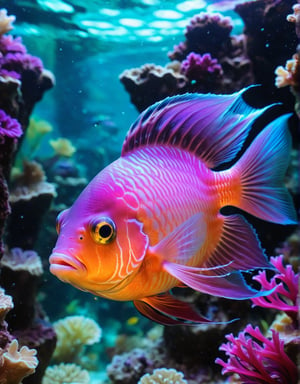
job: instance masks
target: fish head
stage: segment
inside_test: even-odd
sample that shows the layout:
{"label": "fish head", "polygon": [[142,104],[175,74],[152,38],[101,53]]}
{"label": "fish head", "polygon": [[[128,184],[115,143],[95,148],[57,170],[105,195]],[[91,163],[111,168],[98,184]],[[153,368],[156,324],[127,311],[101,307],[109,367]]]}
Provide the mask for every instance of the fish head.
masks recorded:
{"label": "fish head", "polygon": [[127,285],[138,271],[141,265],[149,244],[148,237],[143,231],[143,224],[137,220],[136,207],[132,206],[124,196],[127,191],[120,192],[120,187],[115,185],[112,180],[107,178],[100,173],[86,188],[77,199],[72,207],[58,214],[56,227],[58,234],[57,242],[50,257],[50,271],[60,279],[82,290],[91,292],[98,295],[105,294],[118,290]]}

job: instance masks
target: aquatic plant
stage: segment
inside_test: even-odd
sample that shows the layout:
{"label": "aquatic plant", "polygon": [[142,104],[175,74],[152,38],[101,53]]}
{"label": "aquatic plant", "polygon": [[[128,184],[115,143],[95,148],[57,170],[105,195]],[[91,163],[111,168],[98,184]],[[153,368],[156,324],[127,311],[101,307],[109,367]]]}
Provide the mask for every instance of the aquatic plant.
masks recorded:
{"label": "aquatic plant", "polygon": [[250,384],[263,384],[267,383],[272,384],[297,384],[297,368],[295,364],[287,355],[284,350],[284,342],[280,340],[278,332],[272,330],[272,335],[271,339],[266,338],[261,332],[258,327],[254,328],[249,324],[236,338],[231,334],[226,336],[228,343],[221,345],[220,350],[225,352],[228,357],[227,362],[217,357],[216,363],[221,365],[223,374],[229,373],[238,375],[241,381]]}
{"label": "aquatic plant", "polygon": [[76,362],[80,357],[80,355],[83,351],[85,346],[94,344],[100,341],[102,331],[98,324],[93,319],[83,316],[69,316],[59,320],[53,324],[55,330],[57,334],[57,343],[53,357],[56,361],[65,362]]}
{"label": "aquatic plant", "polygon": [[67,364],[61,363],[61,364],[48,367],[46,370],[45,375],[42,381],[42,384],[68,384],[68,383],[72,384],[76,383],[77,384],[89,384],[90,382],[89,373],[76,364]]}
{"label": "aquatic plant", "polygon": [[268,282],[266,271],[259,271],[258,275],[254,276],[253,279],[259,282],[262,290],[271,290],[276,288],[271,294],[263,297],[257,297],[251,299],[254,305],[255,305],[267,308],[274,308],[285,312],[293,319],[296,324],[297,320],[298,306],[297,302],[298,288],[300,273],[295,273],[291,265],[283,265],[283,255],[276,257],[271,257],[270,262],[278,271]]}
{"label": "aquatic plant", "polygon": [[184,378],[184,376],[182,372],[178,372],[177,370],[173,369],[168,369],[163,368],[159,369],[155,369],[152,374],[146,374],[142,376],[138,382],[138,384],[187,384],[187,382]]}

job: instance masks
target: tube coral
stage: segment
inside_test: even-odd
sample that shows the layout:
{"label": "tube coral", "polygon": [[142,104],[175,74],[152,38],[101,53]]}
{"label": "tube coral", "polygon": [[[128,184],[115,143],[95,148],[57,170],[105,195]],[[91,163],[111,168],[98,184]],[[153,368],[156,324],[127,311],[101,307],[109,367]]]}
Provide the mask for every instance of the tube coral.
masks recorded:
{"label": "tube coral", "polygon": [[221,345],[220,350],[224,351],[228,357],[227,363],[218,357],[215,362],[223,366],[222,374],[229,373],[233,373],[238,374],[242,383],[253,384],[297,384],[297,370],[296,366],[293,362],[287,355],[284,350],[284,342],[280,340],[278,332],[272,330],[272,338],[268,339],[262,334],[258,327],[254,328],[249,323],[244,330],[236,338],[231,334],[226,336],[228,343]]}

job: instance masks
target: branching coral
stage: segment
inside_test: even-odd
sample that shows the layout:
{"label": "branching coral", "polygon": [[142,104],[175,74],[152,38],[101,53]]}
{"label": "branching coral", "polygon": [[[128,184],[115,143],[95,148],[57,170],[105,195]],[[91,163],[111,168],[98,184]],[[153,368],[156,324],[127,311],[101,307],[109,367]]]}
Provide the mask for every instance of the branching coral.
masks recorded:
{"label": "branching coral", "polygon": [[284,311],[296,322],[297,320],[298,307],[297,302],[298,288],[300,273],[295,274],[291,265],[283,266],[283,256],[279,256],[270,258],[271,263],[279,272],[274,275],[269,282],[266,275],[266,271],[261,271],[258,275],[253,277],[254,280],[258,281],[261,285],[262,290],[271,290],[275,288],[274,292],[267,296],[259,297],[251,299],[253,304],[267,308],[273,308]]}
{"label": "branching coral", "polygon": [[183,378],[183,374],[174,369],[167,369],[164,368],[160,369],[155,369],[152,374],[146,374],[139,380],[138,384],[187,384],[187,381]]}
{"label": "branching coral", "polygon": [[242,333],[241,331],[236,339],[232,334],[226,336],[229,343],[221,345],[220,350],[224,351],[228,357],[227,363],[218,357],[215,362],[223,366],[222,373],[233,373],[239,375],[241,382],[249,384],[297,384],[297,370],[296,366],[293,362],[287,355],[284,350],[284,342],[280,340],[278,332],[272,330],[272,338],[268,339],[261,333],[258,327],[254,328],[249,324]]}
{"label": "branching coral", "polygon": [[42,384],[69,384],[67,383],[74,384],[89,384],[89,376],[88,372],[75,364],[67,364],[61,363],[61,364],[53,366],[47,368],[45,375],[43,379]]}
{"label": "branching coral", "polygon": [[21,380],[35,372],[35,368],[37,367],[38,363],[36,356],[36,349],[29,349],[28,347],[24,346],[19,350],[18,342],[15,338],[4,351],[0,347],[0,383],[7,384],[20,384]]}
{"label": "branching coral", "polygon": [[69,316],[54,323],[54,328],[57,334],[57,344],[54,355],[55,361],[68,362],[75,361],[79,358],[81,353],[86,345],[91,345],[99,341],[101,337],[101,329],[97,323],[92,319],[82,316]]}

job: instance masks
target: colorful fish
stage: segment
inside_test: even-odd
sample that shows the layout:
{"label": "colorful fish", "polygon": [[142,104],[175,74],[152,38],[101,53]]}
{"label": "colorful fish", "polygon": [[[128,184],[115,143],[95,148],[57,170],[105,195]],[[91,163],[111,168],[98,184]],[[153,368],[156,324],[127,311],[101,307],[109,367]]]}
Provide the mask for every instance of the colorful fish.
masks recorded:
{"label": "colorful fish", "polygon": [[153,320],[165,324],[177,324],[187,322],[210,322],[190,306],[171,295],[170,290],[175,287],[187,286],[208,294],[233,299],[245,299],[259,296],[270,292],[257,292],[245,283],[241,272],[261,268],[272,268],[268,261],[253,229],[240,214],[225,216],[219,212],[221,208],[228,205],[237,207],[261,219],[282,224],[295,224],[296,216],[291,198],[283,184],[283,179],[288,165],[291,140],[287,125],[288,115],[282,115],[271,122],[260,132],[240,158],[229,169],[214,171],[222,164],[234,161],[241,149],[252,127],[269,107],[256,110],[245,103],[243,96],[247,89],[231,95],[215,95],[187,94],[168,98],[155,104],[144,111],[130,129],[124,142],[121,157],[101,171],[89,184],[70,208],[60,213],[57,219],[58,240],[50,259],[50,271],[60,279],[80,289],[105,298],[122,301],[133,300],[136,307],[141,313]]}

